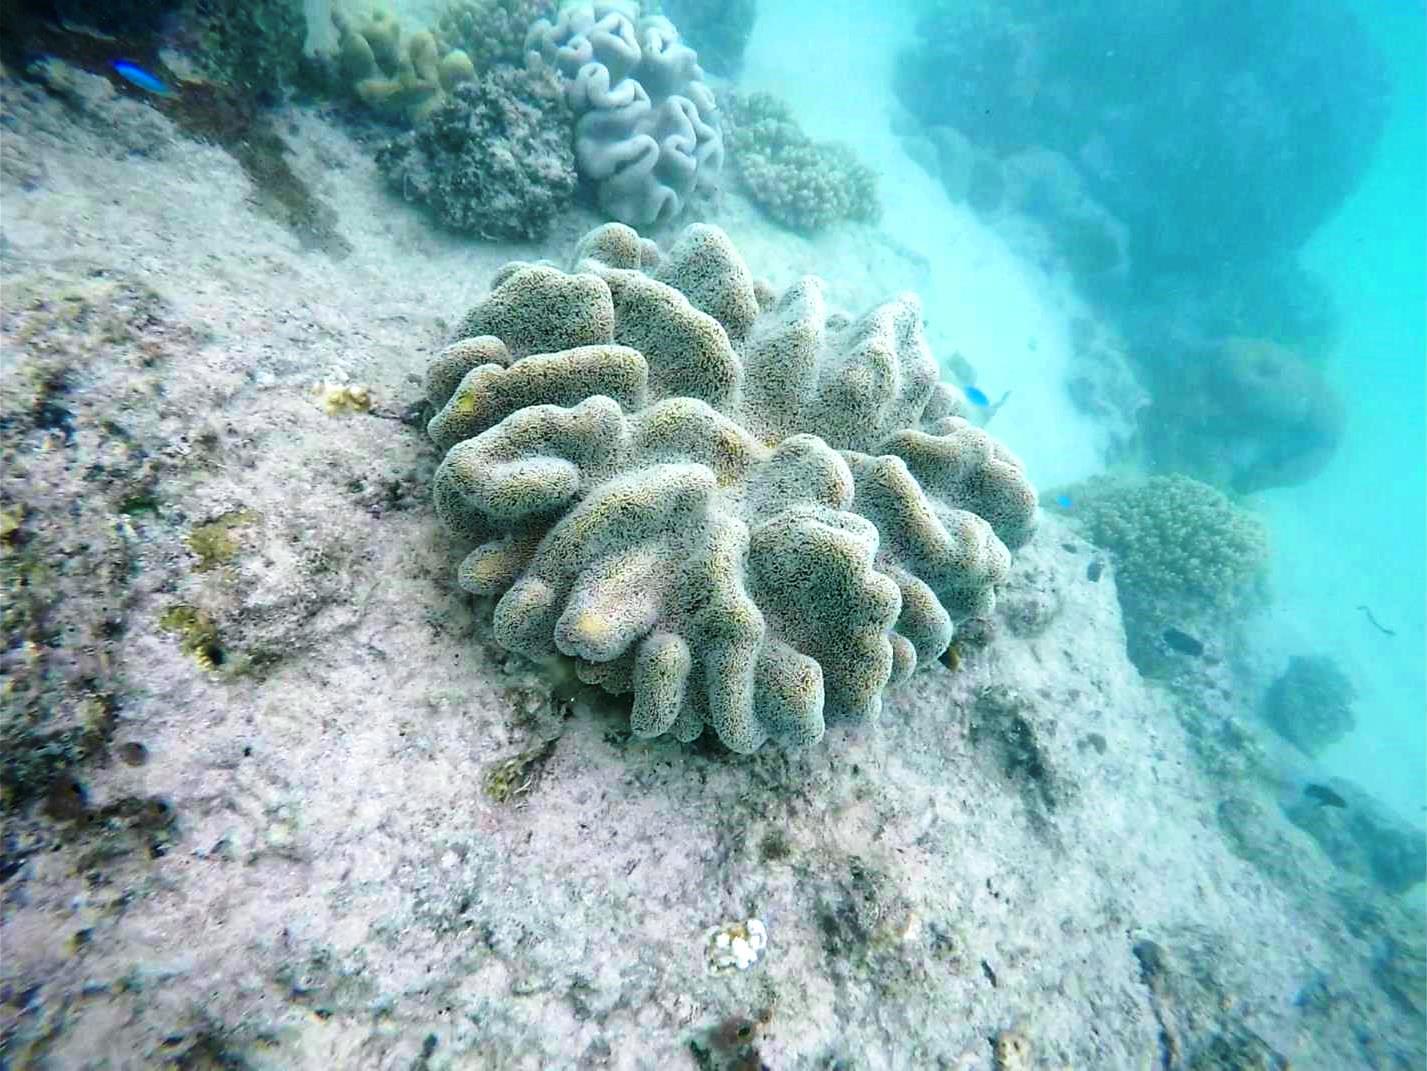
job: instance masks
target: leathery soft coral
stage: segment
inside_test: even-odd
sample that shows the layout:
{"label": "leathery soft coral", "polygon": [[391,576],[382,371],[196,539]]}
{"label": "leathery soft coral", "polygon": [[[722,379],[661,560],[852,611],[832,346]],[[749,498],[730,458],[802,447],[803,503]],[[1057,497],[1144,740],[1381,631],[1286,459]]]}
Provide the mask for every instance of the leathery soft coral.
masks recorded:
{"label": "leathery soft coral", "polygon": [[659,15],[639,16],[639,5],[599,0],[565,6],[554,23],[542,18],[531,26],[525,47],[567,78],[567,101],[576,118],[575,153],[580,173],[595,185],[600,206],[613,218],[637,226],[664,225],[682,213],[694,192],[715,187],[725,154],[717,106],[693,50],[683,43],[675,26]]}
{"label": "leathery soft coral", "polygon": [[494,632],[503,646],[537,658],[557,651],[573,658],[581,679],[633,697],[631,728],[637,736],[694,740],[708,723],[734,752],[752,752],[770,738],[797,745],[817,741],[827,720],[878,718],[883,690],[946,650],[958,621],[987,614],[1010,567],[1010,550],[1030,538],[1037,499],[1016,457],[962,417],[924,341],[919,301],[905,294],[853,319],[828,311],[819,279],[806,277],[763,305],[746,266],[722,230],[701,224],[687,228],[666,255],[625,225],[607,223],[579,242],[571,271],[525,262],[505,266],[429,370],[430,436],[446,453],[435,478],[435,508],[450,530],[477,545],[458,569],[464,590],[497,597]]}

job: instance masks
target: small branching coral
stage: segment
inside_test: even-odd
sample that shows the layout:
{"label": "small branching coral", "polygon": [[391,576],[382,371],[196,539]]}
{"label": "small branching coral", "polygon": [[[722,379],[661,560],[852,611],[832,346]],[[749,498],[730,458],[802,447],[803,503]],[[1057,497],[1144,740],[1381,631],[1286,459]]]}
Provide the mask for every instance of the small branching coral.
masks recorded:
{"label": "small branching coral", "polygon": [[1182,474],[1134,479],[1109,476],[1096,477],[1068,490],[1068,515],[1092,542],[1113,555],[1130,656],[1142,672],[1158,673],[1160,638],[1166,629],[1219,630],[1227,625],[1234,611],[1252,605],[1269,564],[1270,547],[1265,524],[1212,487]]}
{"label": "small branching coral", "polygon": [[526,263],[507,264],[428,371],[429,435],[446,454],[435,479],[436,510],[451,532],[477,545],[458,569],[459,584],[470,593],[498,597],[493,628],[502,646],[533,656],[570,655],[582,680],[634,696],[630,728],[637,736],[694,740],[708,724],[734,752],[752,752],[770,738],[798,745],[817,741],[829,719],[876,719],[885,687],[942,655],[961,620],[987,615],[1010,568],[1010,553],[1032,533],[1037,499],[1016,457],[962,417],[923,339],[921,307],[913,294],[895,298],[854,320],[828,312],[819,279],[807,276],[762,308],[751,275],[722,230],[700,224],[687,229],[666,255],[625,225],[609,224],[590,232],[577,247],[572,272]]}
{"label": "small branching coral", "polygon": [[815,232],[843,220],[875,223],[881,214],[876,175],[846,144],[814,142],[795,121],[787,104],[771,94],[760,92],[747,95],[728,93],[722,101],[730,153],[749,196],[774,220],[795,231]]}
{"label": "small branching coral", "polygon": [[448,49],[459,50],[469,57],[478,72],[484,72],[499,65],[518,66],[523,62],[525,39],[530,26],[552,6],[542,0],[450,0],[447,6],[436,21],[436,36]]}
{"label": "small branching coral", "polygon": [[1133,597],[1175,599],[1209,609],[1226,609],[1234,605],[1266,568],[1269,555],[1268,532],[1261,521],[1210,486],[1187,476],[1173,475],[1130,480],[1113,477],[1095,477],[1071,491],[1071,517],[1080,524],[1091,541],[1115,555],[1121,591]]}

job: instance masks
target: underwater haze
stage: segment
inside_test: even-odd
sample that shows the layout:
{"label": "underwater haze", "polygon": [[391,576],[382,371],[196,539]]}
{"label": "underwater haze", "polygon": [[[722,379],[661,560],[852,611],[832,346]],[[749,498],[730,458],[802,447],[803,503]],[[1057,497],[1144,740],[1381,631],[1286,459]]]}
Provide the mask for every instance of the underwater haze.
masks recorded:
{"label": "underwater haze", "polygon": [[0,0],[0,1068],[952,1070],[1422,1069],[1427,1060],[1427,11],[1383,0],[150,0]]}

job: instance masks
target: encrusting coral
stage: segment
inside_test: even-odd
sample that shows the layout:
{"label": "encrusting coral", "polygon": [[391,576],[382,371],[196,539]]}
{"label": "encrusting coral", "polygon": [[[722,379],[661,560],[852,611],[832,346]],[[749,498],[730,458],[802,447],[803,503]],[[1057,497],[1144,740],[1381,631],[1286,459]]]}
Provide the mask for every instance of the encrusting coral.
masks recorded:
{"label": "encrusting coral", "polygon": [[710,724],[730,750],[750,753],[771,737],[791,744],[817,741],[829,719],[876,719],[884,689],[944,652],[959,621],[989,613],[1010,566],[1010,553],[1033,532],[1037,500],[1019,462],[999,443],[961,418],[923,338],[920,304],[906,294],[852,320],[827,311],[820,281],[808,276],[762,307],[747,268],[721,229],[689,226],[666,255],[625,225],[607,223],[579,242],[571,270],[513,262],[497,274],[492,292],[469,312],[428,373],[429,435],[445,453],[433,486],[437,512],[450,531],[477,545],[458,569],[459,584],[468,592],[495,597],[494,633],[504,647],[533,656],[571,655],[581,679],[633,697],[633,733],[692,741]]}
{"label": "encrusting coral", "polygon": [[499,68],[456,88],[416,129],[399,137],[377,152],[377,163],[390,184],[408,200],[423,201],[446,227],[483,237],[529,239],[544,236],[553,218],[573,200],[577,179],[567,132],[569,115],[558,80],[548,69]]}
{"label": "encrusting coral", "polygon": [[814,142],[795,121],[787,104],[771,94],[760,92],[747,95],[729,93],[724,100],[729,129],[727,139],[730,154],[749,196],[774,220],[796,231],[815,232],[841,220],[875,222],[880,215],[876,173],[859,160],[853,150],[844,144]]}
{"label": "encrusting coral", "polygon": [[567,99],[576,116],[575,151],[580,173],[595,184],[599,204],[612,218],[638,226],[665,224],[680,214],[695,191],[713,187],[725,155],[717,108],[694,51],[682,43],[675,27],[661,16],[631,16],[634,5],[602,2],[566,7],[555,22],[541,18],[530,29],[526,47],[567,77]]}

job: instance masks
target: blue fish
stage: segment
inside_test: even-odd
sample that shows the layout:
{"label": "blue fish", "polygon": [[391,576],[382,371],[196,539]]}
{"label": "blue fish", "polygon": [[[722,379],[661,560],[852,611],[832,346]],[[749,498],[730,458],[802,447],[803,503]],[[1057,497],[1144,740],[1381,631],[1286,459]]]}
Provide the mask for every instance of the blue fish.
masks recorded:
{"label": "blue fish", "polygon": [[990,405],[989,400],[986,394],[978,388],[974,386],[968,386],[963,388],[966,397],[973,405],[984,408]]}
{"label": "blue fish", "polygon": [[1061,494],[1055,497],[1055,502],[1061,509],[1070,509],[1073,505],[1073,500],[1068,494]]}
{"label": "blue fish", "polygon": [[134,63],[127,60],[119,60],[112,63],[113,68],[118,75],[131,84],[147,92],[162,96],[170,96],[170,89],[164,81],[150,72]]}

